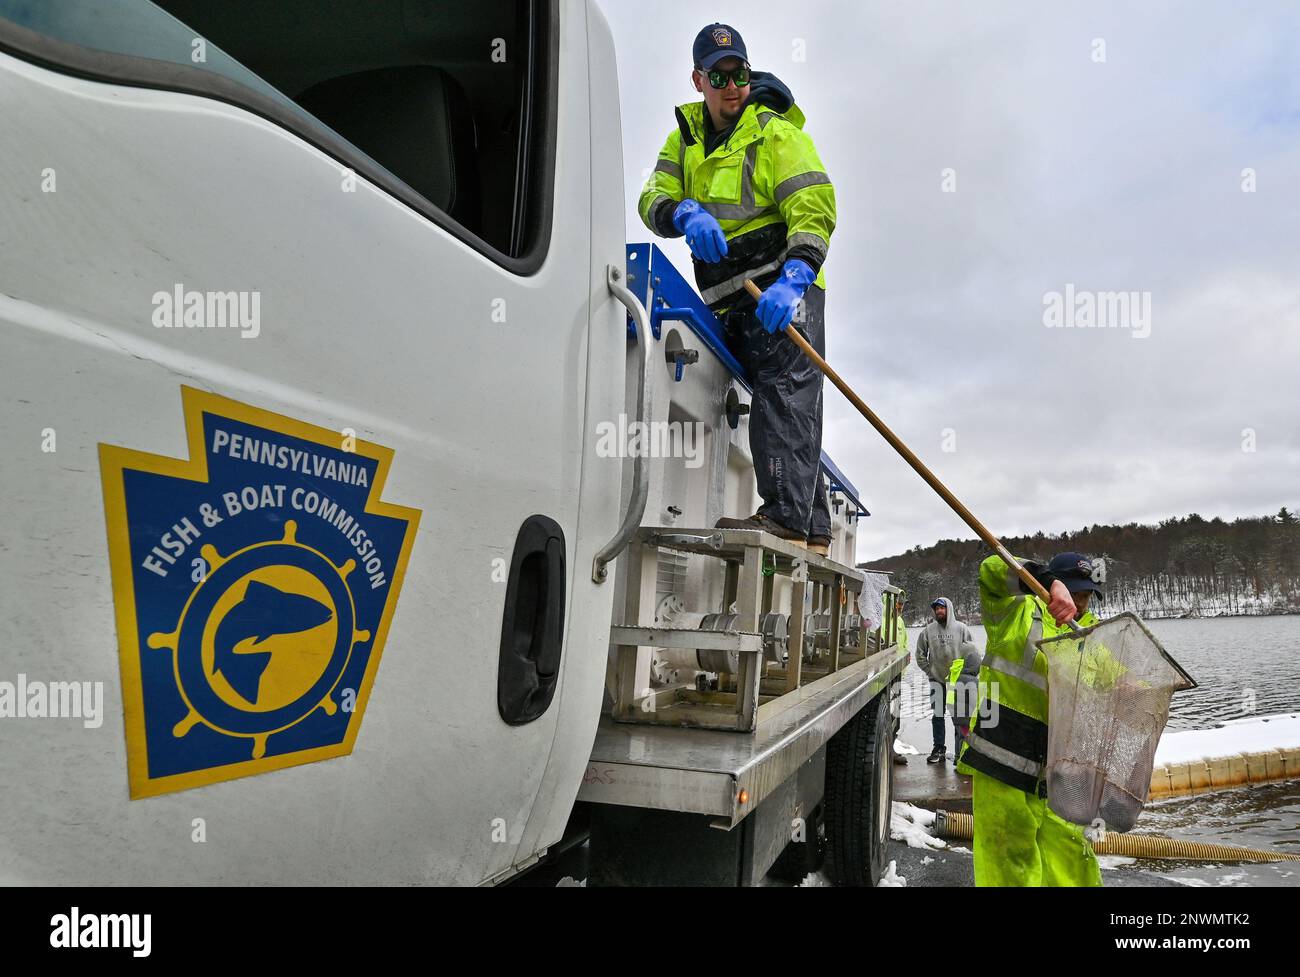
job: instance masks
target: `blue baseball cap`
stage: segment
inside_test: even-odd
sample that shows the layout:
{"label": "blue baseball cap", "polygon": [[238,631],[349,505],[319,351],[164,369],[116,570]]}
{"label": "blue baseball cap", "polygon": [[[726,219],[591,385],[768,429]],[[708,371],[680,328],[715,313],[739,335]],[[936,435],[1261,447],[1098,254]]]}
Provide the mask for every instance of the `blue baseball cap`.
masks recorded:
{"label": "blue baseball cap", "polygon": [[694,64],[703,70],[708,71],[719,61],[728,57],[737,57],[748,64],[747,52],[743,39],[735,29],[725,24],[715,23],[705,27],[698,33],[693,45],[693,56]]}
{"label": "blue baseball cap", "polygon": [[1048,566],[1048,572],[1063,582],[1071,593],[1088,590],[1099,594],[1103,592],[1100,584],[1104,579],[1104,571],[1100,564],[1096,564],[1085,555],[1074,552],[1065,552],[1053,557]]}

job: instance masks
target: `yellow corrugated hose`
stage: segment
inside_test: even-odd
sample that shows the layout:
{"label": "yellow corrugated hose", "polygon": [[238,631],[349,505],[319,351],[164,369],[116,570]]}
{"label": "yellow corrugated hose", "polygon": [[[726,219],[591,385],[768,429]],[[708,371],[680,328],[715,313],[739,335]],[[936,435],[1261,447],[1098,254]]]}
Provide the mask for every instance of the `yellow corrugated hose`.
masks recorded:
{"label": "yellow corrugated hose", "polygon": [[[1286,853],[1234,846],[1185,841],[1161,836],[1108,833],[1102,841],[1093,843],[1095,853],[1142,858],[1165,858],[1191,860],[1253,862],[1300,861],[1300,854]],[[959,812],[936,811],[935,831],[939,836],[961,840],[973,839],[973,815]]]}

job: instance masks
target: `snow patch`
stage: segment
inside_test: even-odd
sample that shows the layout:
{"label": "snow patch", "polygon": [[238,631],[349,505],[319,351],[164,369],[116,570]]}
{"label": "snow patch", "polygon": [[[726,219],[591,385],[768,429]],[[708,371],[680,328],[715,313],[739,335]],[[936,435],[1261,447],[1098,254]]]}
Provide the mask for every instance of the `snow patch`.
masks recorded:
{"label": "snow patch", "polygon": [[920,755],[920,750],[896,737],[894,741],[894,750],[895,754],[907,756],[908,755]]}
{"label": "snow patch", "polygon": [[887,870],[878,883],[876,887],[906,887],[907,883],[906,877],[898,875],[896,865],[896,861],[891,860]]}
{"label": "snow patch", "polygon": [[1156,767],[1249,754],[1300,748],[1300,712],[1248,718],[1228,721],[1213,729],[1168,732],[1162,737],[1156,752],[1155,763]]}
{"label": "snow patch", "polygon": [[891,812],[890,836],[893,840],[904,842],[910,848],[926,850],[947,848],[946,842],[932,834],[928,829],[934,824],[935,813],[903,802],[893,802]]}
{"label": "snow patch", "polygon": [[904,802],[893,802],[893,813],[898,814],[900,813],[920,825],[927,827],[932,826],[936,819],[936,813],[927,809]]}
{"label": "snow patch", "polygon": [[1098,855],[1096,858],[1100,868],[1103,870],[1112,870],[1127,865],[1136,863],[1136,858],[1124,856],[1112,855]]}

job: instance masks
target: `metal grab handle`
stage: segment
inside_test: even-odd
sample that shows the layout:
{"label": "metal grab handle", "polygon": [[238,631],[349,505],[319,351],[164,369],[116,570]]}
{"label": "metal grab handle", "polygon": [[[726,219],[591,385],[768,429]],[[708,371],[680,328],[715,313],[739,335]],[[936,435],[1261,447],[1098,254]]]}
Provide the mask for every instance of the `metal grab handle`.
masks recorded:
{"label": "metal grab handle", "polygon": [[[597,584],[603,583],[608,577],[608,565],[622,552],[641,523],[648,497],[649,485],[649,473],[643,453],[638,451],[633,458],[633,484],[628,508],[614,537],[597,552],[593,560],[592,579]],[[638,385],[634,420],[640,424],[646,421],[646,407],[648,374],[650,362],[650,328],[647,312],[637,297],[624,286],[622,270],[610,264],[607,268],[607,284],[611,293],[625,306],[635,325],[635,336],[639,353]]]}

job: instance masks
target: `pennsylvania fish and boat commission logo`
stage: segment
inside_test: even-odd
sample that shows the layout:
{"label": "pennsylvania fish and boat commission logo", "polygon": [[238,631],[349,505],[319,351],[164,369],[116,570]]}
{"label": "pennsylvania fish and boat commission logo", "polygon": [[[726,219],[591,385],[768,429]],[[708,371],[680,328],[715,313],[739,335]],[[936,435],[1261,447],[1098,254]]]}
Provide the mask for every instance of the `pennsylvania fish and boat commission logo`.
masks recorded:
{"label": "pennsylvania fish and boat commission logo", "polygon": [[184,461],[101,443],[100,455],[121,664],[130,790],[135,799],[348,754],[355,742],[404,576],[421,512],[380,501],[393,450],[196,389],[181,387],[190,458]]}

